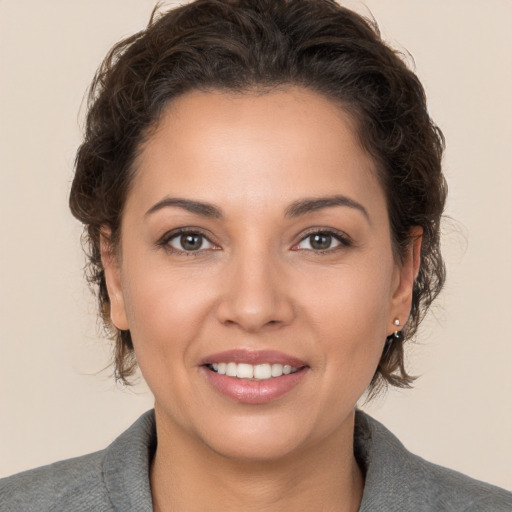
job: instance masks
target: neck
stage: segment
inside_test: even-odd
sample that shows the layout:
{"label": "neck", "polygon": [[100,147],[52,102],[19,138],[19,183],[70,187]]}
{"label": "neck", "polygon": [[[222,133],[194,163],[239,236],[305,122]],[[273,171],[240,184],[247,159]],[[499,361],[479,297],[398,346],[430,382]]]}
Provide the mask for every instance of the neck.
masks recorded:
{"label": "neck", "polygon": [[157,410],[157,432],[158,444],[150,473],[154,512],[202,510],[225,512],[243,510],[247,512],[283,512],[299,510],[354,512],[359,508],[364,484],[362,475],[353,454],[353,436],[354,416],[343,427],[321,442],[289,455],[279,460],[251,461],[230,459],[215,452],[200,441],[193,439],[182,430],[168,427]]}

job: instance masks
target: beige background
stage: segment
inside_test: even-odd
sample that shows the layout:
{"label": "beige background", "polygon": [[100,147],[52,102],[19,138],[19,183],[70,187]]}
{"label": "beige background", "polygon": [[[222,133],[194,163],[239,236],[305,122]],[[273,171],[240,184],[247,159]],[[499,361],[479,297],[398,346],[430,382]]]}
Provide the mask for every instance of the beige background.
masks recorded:
{"label": "beige background", "polygon": [[[0,0],[0,237],[1,243],[0,286],[0,476],[104,447],[153,402],[143,384],[130,391],[117,388],[102,369],[108,361],[108,346],[97,333],[93,301],[82,279],[83,256],[79,247],[80,228],[66,209],[75,148],[79,142],[79,107],[85,90],[103,55],[115,41],[143,27],[153,6],[153,0]],[[449,279],[444,295],[423,330],[420,343],[411,347],[409,357],[413,370],[422,376],[413,391],[390,392],[386,398],[366,408],[396,433],[409,449],[431,460],[512,490],[512,163],[512,1],[506,0],[367,0],[387,39],[399,48],[407,48],[415,57],[417,70],[426,87],[432,113],[449,141],[445,164],[451,192],[447,213],[459,222],[445,225],[445,242]],[[364,12],[362,3],[348,0],[346,4]]]}

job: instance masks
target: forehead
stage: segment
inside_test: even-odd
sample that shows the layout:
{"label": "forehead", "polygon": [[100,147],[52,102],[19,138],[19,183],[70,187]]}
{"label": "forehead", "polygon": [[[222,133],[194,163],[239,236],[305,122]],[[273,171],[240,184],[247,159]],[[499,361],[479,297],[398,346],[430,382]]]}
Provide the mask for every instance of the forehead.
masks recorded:
{"label": "forehead", "polygon": [[163,114],[158,125],[144,145],[137,162],[132,191],[127,200],[157,201],[166,194],[192,196],[196,199],[219,202],[227,206],[237,199],[245,205],[275,205],[278,200],[291,201],[301,196],[330,195],[337,193],[356,196],[383,195],[377,180],[374,162],[360,146],[355,123],[351,116],[330,100],[314,92],[296,87],[291,88],[258,94],[249,93],[239,94],[217,92],[190,92],[171,102]]}

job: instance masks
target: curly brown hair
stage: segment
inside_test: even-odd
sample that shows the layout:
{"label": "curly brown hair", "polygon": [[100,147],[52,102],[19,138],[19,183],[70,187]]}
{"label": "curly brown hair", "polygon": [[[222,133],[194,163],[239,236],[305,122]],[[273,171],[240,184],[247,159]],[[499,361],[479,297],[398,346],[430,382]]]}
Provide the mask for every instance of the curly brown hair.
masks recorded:
{"label": "curly brown hair", "polygon": [[88,256],[88,279],[98,294],[100,314],[115,343],[114,356],[116,378],[127,384],[136,367],[130,331],[118,331],[110,322],[110,304],[100,252],[100,231],[106,227],[110,231],[113,248],[118,244],[123,208],[134,172],[134,161],[142,144],[156,125],[166,105],[176,97],[190,90],[263,91],[281,85],[296,85],[318,92],[332,100],[356,120],[361,143],[375,161],[379,178],[386,195],[395,255],[399,259],[411,242],[411,227],[421,226],[423,233],[420,269],[414,285],[411,314],[400,336],[389,338],[369,389],[373,393],[384,383],[407,388],[413,380],[405,369],[403,346],[415,333],[426,312],[444,284],[445,269],[440,250],[440,222],[445,203],[447,187],[440,167],[445,138],[428,115],[424,88],[399,54],[382,41],[376,23],[340,6],[333,0],[198,0],[163,13],[156,8],[147,27],[115,45],[102,63],[91,85],[84,140],[77,153],[75,174],[70,195],[70,207],[74,216],[84,224],[84,242]]}

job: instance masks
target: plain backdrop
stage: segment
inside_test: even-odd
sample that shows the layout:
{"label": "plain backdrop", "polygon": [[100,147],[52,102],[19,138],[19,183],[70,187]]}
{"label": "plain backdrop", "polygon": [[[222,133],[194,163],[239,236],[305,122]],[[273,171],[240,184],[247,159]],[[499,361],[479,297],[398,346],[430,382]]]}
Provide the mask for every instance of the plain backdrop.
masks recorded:
{"label": "plain backdrop", "polygon": [[[103,448],[152,404],[152,397],[143,383],[128,391],[115,385],[108,370],[109,347],[97,326],[94,301],[81,275],[84,260],[79,241],[81,228],[68,212],[67,200],[72,174],[74,154],[80,140],[83,96],[98,64],[114,42],[144,27],[155,3],[151,0],[0,0],[0,327],[0,476]],[[386,397],[362,407],[387,425],[409,449],[428,459],[512,490],[512,57],[512,2],[508,0],[367,0],[366,7],[358,1],[344,1],[345,5],[376,16],[386,41],[414,56],[416,69],[425,86],[432,115],[448,139],[445,167],[450,189],[447,213],[453,220],[444,225],[444,245],[449,277],[444,293],[424,325],[417,343],[409,346],[408,359],[413,372],[421,376],[413,390],[389,392]]]}

